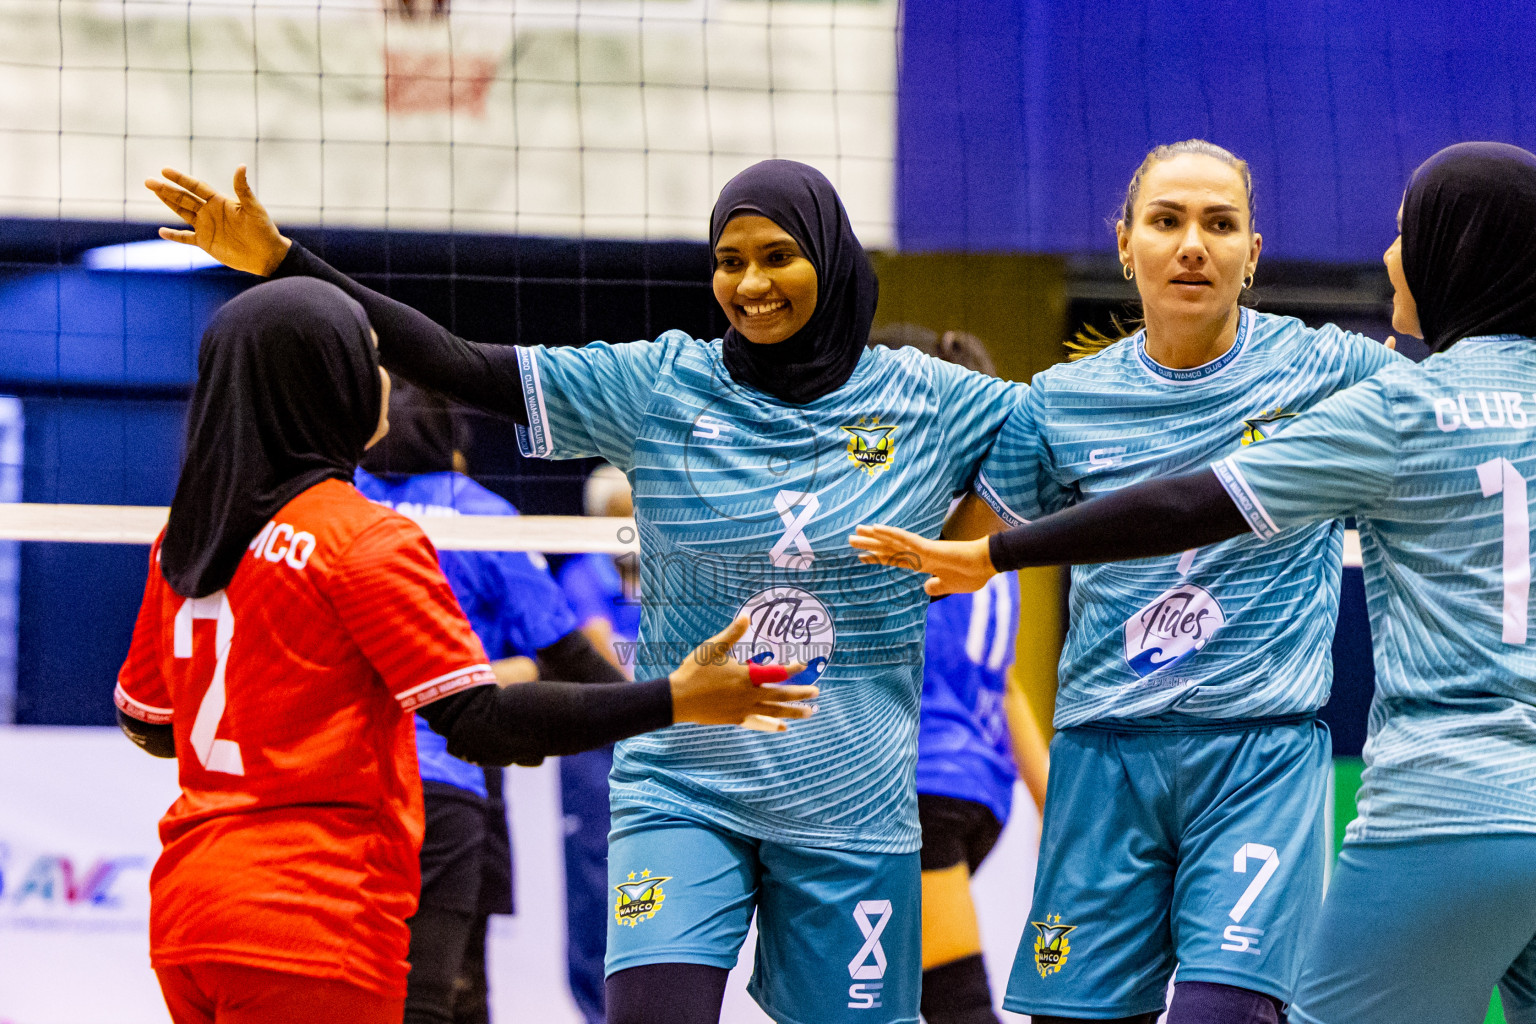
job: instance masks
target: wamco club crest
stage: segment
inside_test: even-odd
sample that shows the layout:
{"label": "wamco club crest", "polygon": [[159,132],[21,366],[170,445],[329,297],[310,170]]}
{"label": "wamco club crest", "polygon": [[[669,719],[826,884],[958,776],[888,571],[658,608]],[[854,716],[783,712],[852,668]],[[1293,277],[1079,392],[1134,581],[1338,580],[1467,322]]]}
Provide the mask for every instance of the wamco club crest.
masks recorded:
{"label": "wamco club crest", "polygon": [[894,463],[896,452],[895,434],[898,429],[897,425],[880,423],[879,416],[870,419],[860,418],[855,425],[845,425],[840,428],[849,434],[847,457],[871,477],[890,468]]}
{"label": "wamco club crest", "polygon": [[1032,921],[1031,925],[1037,929],[1038,934],[1033,944],[1033,955],[1036,968],[1043,979],[1050,974],[1059,972],[1065,964],[1071,949],[1067,936],[1078,926],[1061,924],[1060,915],[1047,915],[1045,921]]}
{"label": "wamco club crest", "polygon": [[638,878],[635,872],[629,872],[627,881],[615,885],[618,896],[615,908],[615,916],[618,924],[635,927],[640,920],[653,918],[665,900],[662,884],[671,880],[671,876],[656,876],[648,869],[641,872]]}

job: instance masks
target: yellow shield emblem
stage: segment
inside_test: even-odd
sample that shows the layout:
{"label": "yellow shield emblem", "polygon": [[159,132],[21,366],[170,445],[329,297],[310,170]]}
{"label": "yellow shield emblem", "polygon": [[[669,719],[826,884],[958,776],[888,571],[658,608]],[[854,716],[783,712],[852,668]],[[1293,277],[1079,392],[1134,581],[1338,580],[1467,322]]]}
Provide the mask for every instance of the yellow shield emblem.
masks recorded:
{"label": "yellow shield emblem", "polygon": [[849,434],[847,457],[869,475],[873,476],[890,468],[894,462],[896,425],[883,425],[879,423],[879,417],[875,417],[872,421],[868,422],[861,418],[856,425],[840,427]]}

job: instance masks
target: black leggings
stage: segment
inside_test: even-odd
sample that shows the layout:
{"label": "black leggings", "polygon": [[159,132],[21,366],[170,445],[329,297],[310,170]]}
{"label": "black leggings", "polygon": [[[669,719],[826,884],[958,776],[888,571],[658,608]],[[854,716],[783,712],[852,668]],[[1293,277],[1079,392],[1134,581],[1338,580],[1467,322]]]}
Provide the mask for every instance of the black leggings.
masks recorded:
{"label": "black leggings", "polygon": [[629,968],[608,976],[605,985],[607,1024],[718,1024],[729,970],[706,965],[679,963],[662,963]]}
{"label": "black leggings", "polygon": [[[1191,981],[1175,983],[1173,1000],[1168,1012],[1168,1024],[1281,1024],[1285,1019],[1283,1003],[1274,997],[1247,989],[1210,982]],[[1156,1011],[1146,1014],[1109,1021],[1089,1021],[1066,1017],[1038,1015],[1032,1018],[1034,1024],[1155,1024],[1159,1016]]]}

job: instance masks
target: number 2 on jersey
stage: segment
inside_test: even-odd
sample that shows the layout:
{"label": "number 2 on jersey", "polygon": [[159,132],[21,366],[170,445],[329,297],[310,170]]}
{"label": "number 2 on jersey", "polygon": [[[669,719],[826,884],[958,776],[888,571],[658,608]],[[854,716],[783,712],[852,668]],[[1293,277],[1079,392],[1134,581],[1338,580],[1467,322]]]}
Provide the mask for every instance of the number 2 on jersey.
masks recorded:
{"label": "number 2 on jersey", "polygon": [[1501,457],[1482,463],[1476,469],[1484,498],[1503,495],[1502,534],[1502,582],[1503,586],[1502,621],[1502,643],[1521,646],[1526,643],[1531,576],[1530,553],[1530,527],[1527,482],[1508,459]]}
{"label": "number 2 on jersey", "polygon": [[194,621],[215,619],[215,643],[216,663],[212,679],[199,706],[190,735],[190,743],[200,763],[209,771],[238,775],[244,774],[241,752],[237,742],[216,737],[226,706],[226,673],[234,626],[234,618],[225,594],[222,590],[205,597],[186,599],[176,613],[173,630],[173,655],[179,659],[192,659],[194,647]]}

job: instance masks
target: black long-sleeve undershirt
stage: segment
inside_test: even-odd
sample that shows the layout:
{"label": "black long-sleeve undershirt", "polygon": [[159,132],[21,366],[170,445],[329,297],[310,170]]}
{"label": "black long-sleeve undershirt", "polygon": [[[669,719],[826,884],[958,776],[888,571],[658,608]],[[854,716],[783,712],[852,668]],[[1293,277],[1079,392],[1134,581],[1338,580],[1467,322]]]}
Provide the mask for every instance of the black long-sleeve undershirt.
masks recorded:
{"label": "black long-sleeve undershirt", "polygon": [[[488,766],[537,764],[545,757],[578,753],[672,724],[673,713],[669,680],[664,679],[629,684],[621,672],[599,654],[584,635],[575,630],[537,652],[542,672],[575,682],[531,682],[504,687],[480,686],[442,699],[419,709],[431,728],[448,739],[448,752],[469,761]],[[173,727],[169,724],[148,724],[118,712],[119,727],[135,743],[155,757],[175,758]]]}
{"label": "black long-sleeve undershirt", "polygon": [[1219,542],[1248,532],[1248,525],[1214,473],[1209,469],[1190,474],[1148,481],[1113,492],[990,537],[989,550],[993,567],[1000,572],[1045,565],[1101,563],[1164,555]]}
{"label": "black long-sleeve undershirt", "polygon": [[[447,748],[452,755],[483,766],[534,765],[546,757],[579,753],[673,724],[673,712],[669,679],[663,678],[646,682],[595,683],[531,682],[502,687],[483,685],[440,699],[418,710],[431,728],[448,739]],[[118,712],[119,726],[130,739],[153,756],[169,759],[176,756],[172,725],[145,723]]]}
{"label": "black long-sleeve undershirt", "polygon": [[483,766],[527,765],[539,763],[544,757],[579,753],[672,724],[673,713],[669,680],[663,678],[639,683],[576,684],[553,682],[531,682],[502,687],[480,686],[439,700],[418,710],[433,730],[446,737],[449,754]]}
{"label": "black long-sleeve undershirt", "polygon": [[515,350],[512,346],[477,343],[458,337],[415,309],[356,282],[295,242],[271,277],[310,276],[336,285],[361,304],[378,336],[380,360],[386,369],[420,385],[429,387],[455,399],[527,425],[528,419]]}

